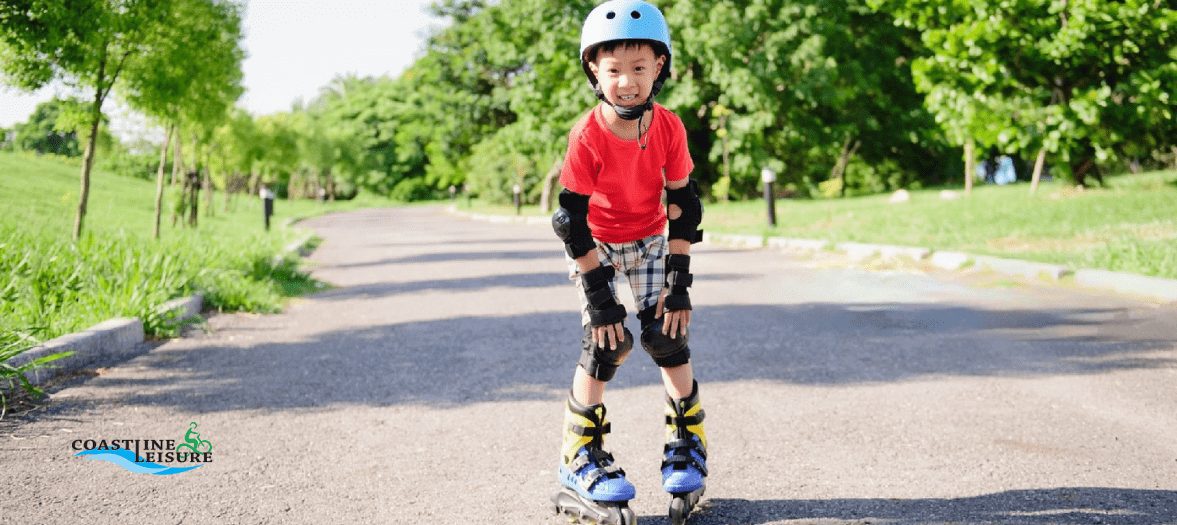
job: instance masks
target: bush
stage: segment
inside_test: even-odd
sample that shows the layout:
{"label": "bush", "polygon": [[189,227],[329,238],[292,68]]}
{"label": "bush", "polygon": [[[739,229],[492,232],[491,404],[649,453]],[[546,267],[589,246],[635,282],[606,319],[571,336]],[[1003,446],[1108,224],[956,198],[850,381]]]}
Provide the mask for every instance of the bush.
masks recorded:
{"label": "bush", "polygon": [[407,202],[430,199],[436,196],[437,191],[422,179],[416,178],[407,178],[400,181],[392,188],[390,195],[391,199]]}
{"label": "bush", "polygon": [[335,182],[334,189],[334,199],[341,201],[351,200],[358,196],[358,188],[353,182],[341,180]]}

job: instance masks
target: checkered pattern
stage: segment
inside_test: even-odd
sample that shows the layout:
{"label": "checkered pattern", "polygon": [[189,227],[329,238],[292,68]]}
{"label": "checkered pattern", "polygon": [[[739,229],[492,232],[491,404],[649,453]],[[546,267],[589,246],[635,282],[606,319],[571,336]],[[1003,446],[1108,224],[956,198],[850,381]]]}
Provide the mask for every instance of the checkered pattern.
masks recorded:
{"label": "checkered pattern", "polygon": [[[634,241],[622,243],[608,243],[598,242],[596,251],[601,264],[613,266],[619,274],[624,274],[633,294],[634,303],[639,311],[656,305],[665,283],[665,258],[667,251],[667,242],[665,236],[658,234]],[[569,266],[569,277],[575,284],[580,303],[582,315],[582,325],[589,325],[588,303],[583,288],[578,267],[575,261],[566,255],[566,260]],[[617,295],[616,282],[610,282],[610,289]]]}

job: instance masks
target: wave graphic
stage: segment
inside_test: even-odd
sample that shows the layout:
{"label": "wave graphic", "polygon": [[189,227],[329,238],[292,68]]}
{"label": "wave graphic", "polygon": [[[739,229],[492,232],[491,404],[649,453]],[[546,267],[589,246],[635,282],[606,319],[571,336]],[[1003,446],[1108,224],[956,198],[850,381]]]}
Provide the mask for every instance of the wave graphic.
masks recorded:
{"label": "wave graphic", "polygon": [[158,475],[171,475],[185,472],[203,466],[199,465],[187,467],[172,467],[151,462],[141,461],[132,450],[121,449],[115,450],[92,449],[79,452],[74,456],[82,456],[89,459],[106,461],[117,465],[131,472]]}

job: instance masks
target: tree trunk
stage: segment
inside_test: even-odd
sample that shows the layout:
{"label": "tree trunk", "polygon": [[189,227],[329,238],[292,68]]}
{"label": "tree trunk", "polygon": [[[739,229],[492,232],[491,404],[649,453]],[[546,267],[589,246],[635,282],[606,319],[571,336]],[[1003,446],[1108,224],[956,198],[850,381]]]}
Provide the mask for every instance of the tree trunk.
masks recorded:
{"label": "tree trunk", "polygon": [[1046,154],[1045,148],[1041,148],[1038,154],[1034,166],[1032,175],[1031,188],[1030,190],[1032,194],[1036,193],[1040,180]]}
{"label": "tree trunk", "polygon": [[233,183],[236,173],[232,171],[230,171],[226,162],[223,148],[221,148],[219,152],[222,163],[222,166],[225,171],[225,203],[224,212],[229,214],[230,210],[231,196],[233,193]]}
{"label": "tree trunk", "polygon": [[335,202],[335,181],[333,173],[329,170],[327,173],[327,197],[330,202]]}
{"label": "tree trunk", "polygon": [[174,133],[175,137],[175,142],[173,156],[173,167],[171,177],[170,185],[175,186],[182,181],[179,180],[182,169],[182,136],[178,124],[174,124],[175,129]]}
{"label": "tree trunk", "polygon": [[101,120],[101,107],[102,101],[101,90],[100,87],[97,91],[91,112],[91,119],[90,134],[84,154],[84,159],[80,176],[80,194],[73,232],[73,240],[78,242],[83,229],[90,187],[90,175],[95,155],[96,142]]}
{"label": "tree trunk", "polygon": [[975,171],[975,161],[974,154],[975,144],[972,138],[969,138],[964,145],[965,177],[965,191],[966,195],[971,193]]}
{"label": "tree trunk", "polygon": [[190,190],[190,196],[188,200],[189,205],[188,210],[189,214],[188,219],[188,223],[190,227],[195,228],[198,226],[198,217],[199,201],[200,181],[201,179],[199,171],[194,170],[190,172],[188,178]]}
{"label": "tree trunk", "polygon": [[206,212],[207,217],[215,217],[215,212],[213,204],[214,200],[214,192],[215,186],[212,179],[212,166],[209,158],[211,154],[206,148],[204,160],[205,161],[204,184]]}
{"label": "tree trunk", "polygon": [[170,146],[174,124],[170,124],[165,131],[165,141],[161,148],[161,153],[159,165],[157,171],[157,191],[155,201],[155,210],[154,217],[153,238],[157,240],[160,239],[160,228],[161,222],[163,197],[165,186],[165,168],[168,148]]}
{"label": "tree trunk", "polygon": [[203,189],[205,193],[206,217],[212,217],[215,215],[213,207],[213,200],[214,186],[212,181],[211,168],[206,161],[206,166],[203,178]]}
{"label": "tree trunk", "polygon": [[173,187],[178,184],[182,185],[180,196],[180,202],[172,207],[171,222],[174,229],[177,225],[181,213],[185,209],[188,190],[183,170],[182,143],[182,135],[178,123],[175,126],[175,142],[173,156],[173,165],[171,183]]}
{"label": "tree trunk", "polygon": [[845,174],[849,160],[856,152],[861,145],[861,141],[855,141],[852,148],[850,144],[853,137],[848,134],[841,148],[839,157],[835,165],[831,171],[830,180],[839,180],[841,184],[840,191],[840,197],[845,197],[846,185]]}
{"label": "tree trunk", "polygon": [[541,201],[540,203],[541,211],[546,214],[552,209],[551,205],[552,193],[555,187],[555,184],[562,169],[563,160],[562,157],[556,160],[545,176],[541,193]]}
{"label": "tree trunk", "polygon": [[723,202],[729,201],[730,187],[730,159],[729,136],[726,130],[726,116],[721,118],[721,125],[725,132],[721,139],[722,149],[723,176],[728,185],[728,191],[723,192],[719,199]]}
{"label": "tree trunk", "polygon": [[1076,185],[1086,187],[1086,177],[1093,164],[1093,160],[1088,157],[1078,163],[1072,163],[1072,172]]}

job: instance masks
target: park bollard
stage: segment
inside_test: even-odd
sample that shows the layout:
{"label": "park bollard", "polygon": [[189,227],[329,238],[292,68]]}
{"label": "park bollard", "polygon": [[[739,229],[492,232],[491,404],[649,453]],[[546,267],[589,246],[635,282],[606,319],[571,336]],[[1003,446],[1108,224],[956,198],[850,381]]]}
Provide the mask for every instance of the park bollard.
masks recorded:
{"label": "park bollard", "polygon": [[521,208],[522,204],[521,193],[521,188],[519,184],[515,184],[513,187],[513,202],[516,209],[516,214],[521,216]]}
{"label": "park bollard", "polygon": [[776,226],[776,219],[775,206],[774,191],[773,187],[776,179],[776,174],[771,168],[764,168],[761,173],[764,186],[764,195],[767,205],[768,224],[771,226]]}
{"label": "park bollard", "polygon": [[263,201],[264,223],[267,233],[270,229],[270,224],[274,209],[274,204],[275,194],[267,187],[263,186],[259,194]]}

